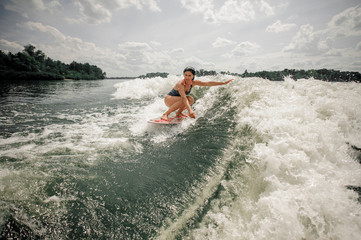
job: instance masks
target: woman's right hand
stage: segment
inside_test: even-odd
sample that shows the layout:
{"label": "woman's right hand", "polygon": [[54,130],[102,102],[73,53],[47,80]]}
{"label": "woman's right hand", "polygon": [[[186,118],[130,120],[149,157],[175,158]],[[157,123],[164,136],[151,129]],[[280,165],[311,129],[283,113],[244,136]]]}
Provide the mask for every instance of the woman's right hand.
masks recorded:
{"label": "woman's right hand", "polygon": [[189,113],[189,117],[194,118],[195,120],[196,117],[194,112],[193,111]]}

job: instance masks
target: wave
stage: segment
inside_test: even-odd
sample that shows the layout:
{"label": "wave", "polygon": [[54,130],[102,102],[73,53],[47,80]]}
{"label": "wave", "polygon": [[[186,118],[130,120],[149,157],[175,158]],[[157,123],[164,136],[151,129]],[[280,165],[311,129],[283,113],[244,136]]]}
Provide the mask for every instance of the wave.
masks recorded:
{"label": "wave", "polygon": [[[27,127],[0,139],[0,161],[2,168],[0,172],[2,222],[19,222],[31,229],[36,237],[51,232],[54,239],[71,238],[112,237],[171,239],[357,239],[361,234],[361,212],[357,194],[346,186],[359,186],[361,179],[361,169],[354,150],[350,146],[361,146],[361,110],[357,108],[361,102],[361,85],[354,83],[329,83],[306,78],[296,81],[286,78],[284,82],[273,82],[258,78],[239,78],[226,86],[212,87],[196,87],[191,91],[196,100],[193,106],[198,119],[188,119],[175,127],[153,126],[146,123],[147,119],[158,117],[167,109],[162,99],[181,76],[170,76],[166,78],[136,79],[112,84],[112,95],[104,93],[103,98],[93,98],[103,104],[77,105],[63,111],[44,110],[44,102],[27,110],[26,106],[12,109],[13,118],[6,120],[8,125],[15,128],[20,123]],[[223,81],[231,77],[220,75],[213,77],[201,77],[200,80]],[[26,119],[45,118],[43,122],[33,125]]]}
{"label": "wave", "polygon": [[[236,125],[232,132],[232,139],[218,166],[221,170],[215,174],[207,175],[207,180],[197,198],[181,216],[159,232],[158,239],[174,238],[181,235],[183,239],[357,239],[361,232],[361,213],[357,193],[348,189],[347,185],[359,186],[361,178],[361,167],[351,153],[347,141],[360,146],[361,111],[354,106],[360,105],[361,85],[354,83],[330,83],[309,79],[294,81],[288,78],[282,84],[253,78],[251,79],[239,79],[227,88],[227,93],[231,95],[232,105],[237,110],[234,119]],[[188,227],[192,218],[196,223]],[[199,211],[204,208],[208,209],[200,215]]]}

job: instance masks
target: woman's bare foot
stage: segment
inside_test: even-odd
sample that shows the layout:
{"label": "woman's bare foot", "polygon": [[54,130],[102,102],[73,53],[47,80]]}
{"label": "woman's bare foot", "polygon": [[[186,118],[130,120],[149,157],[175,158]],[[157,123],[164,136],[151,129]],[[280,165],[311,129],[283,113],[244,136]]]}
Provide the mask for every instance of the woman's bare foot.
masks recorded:
{"label": "woman's bare foot", "polygon": [[176,116],[178,118],[182,117],[185,118],[189,116],[183,113],[177,113]]}
{"label": "woman's bare foot", "polygon": [[164,113],[161,118],[161,120],[163,120],[168,121],[169,119],[168,120],[168,115]]}

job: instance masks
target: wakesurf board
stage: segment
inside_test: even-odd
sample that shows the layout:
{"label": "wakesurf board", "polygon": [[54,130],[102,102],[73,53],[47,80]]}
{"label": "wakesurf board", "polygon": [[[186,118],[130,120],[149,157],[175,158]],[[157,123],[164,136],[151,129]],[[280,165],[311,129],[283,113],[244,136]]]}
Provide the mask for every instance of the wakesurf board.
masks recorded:
{"label": "wakesurf board", "polygon": [[186,117],[172,117],[167,119],[169,120],[164,120],[160,118],[159,118],[148,120],[148,123],[158,124],[165,125],[173,125],[180,124],[183,120],[188,118],[188,116],[184,116]]}

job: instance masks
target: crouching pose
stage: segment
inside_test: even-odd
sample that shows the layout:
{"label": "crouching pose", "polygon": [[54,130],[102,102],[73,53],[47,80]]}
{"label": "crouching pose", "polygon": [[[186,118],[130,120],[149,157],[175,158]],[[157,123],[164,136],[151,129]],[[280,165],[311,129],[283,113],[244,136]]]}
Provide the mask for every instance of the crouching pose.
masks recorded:
{"label": "crouching pose", "polygon": [[166,105],[169,109],[162,115],[161,120],[168,120],[168,115],[173,112],[177,110],[176,117],[186,117],[183,113],[184,110],[187,109],[190,117],[196,118],[195,114],[191,107],[194,102],[194,98],[189,95],[191,91],[194,86],[212,86],[223,85],[227,84],[233,80],[233,79],[228,80],[224,82],[217,82],[211,81],[205,82],[197,80],[194,80],[195,75],[195,71],[193,67],[188,67],[183,70],[184,79],[178,81],[171,91],[166,95],[164,100]]}

